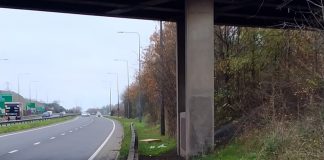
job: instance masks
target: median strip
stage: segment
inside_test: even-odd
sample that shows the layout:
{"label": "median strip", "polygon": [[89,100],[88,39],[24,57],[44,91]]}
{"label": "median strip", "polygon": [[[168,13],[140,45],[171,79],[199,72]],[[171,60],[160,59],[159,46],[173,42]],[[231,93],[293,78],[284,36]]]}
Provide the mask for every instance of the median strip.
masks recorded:
{"label": "median strip", "polygon": [[[29,123],[21,124],[17,124],[8,126],[4,126],[0,127],[0,134],[4,133],[17,132],[5,135],[0,135],[0,139],[1,138],[18,134],[22,133],[29,132],[55,126],[67,123],[72,121],[67,121],[72,119],[75,117],[65,117],[61,118],[49,119],[45,121],[37,121]],[[78,118],[74,119],[75,120]],[[19,132],[16,131],[21,131]],[[64,122],[65,121],[67,122]]]}

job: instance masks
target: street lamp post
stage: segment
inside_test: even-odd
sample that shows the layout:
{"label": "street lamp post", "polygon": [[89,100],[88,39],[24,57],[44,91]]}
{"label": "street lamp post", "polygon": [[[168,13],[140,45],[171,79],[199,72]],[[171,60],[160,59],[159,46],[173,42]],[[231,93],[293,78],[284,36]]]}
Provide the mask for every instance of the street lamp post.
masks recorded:
{"label": "street lamp post", "polygon": [[[31,87],[32,83],[38,83],[40,81],[31,81],[29,84],[29,100],[31,103]],[[36,91],[37,91],[37,90],[36,89]]]}
{"label": "street lamp post", "polygon": [[[20,88],[20,78],[25,75],[30,75],[30,73],[20,73],[22,74],[18,74],[17,79],[17,81],[18,85],[17,83],[18,90],[17,88],[18,94],[18,101],[22,103],[23,105],[22,99],[21,101]],[[23,113],[24,115],[24,112]]]}
{"label": "street lamp post", "polygon": [[110,116],[112,116],[111,112],[112,110],[112,109],[111,106],[112,108],[111,103],[111,85],[110,87]]}
{"label": "street lamp post", "polygon": [[119,61],[124,62],[126,63],[127,71],[127,78],[128,82],[127,95],[127,118],[130,118],[130,102],[129,87],[129,72],[128,61],[127,60],[115,59],[115,61]]}
{"label": "street lamp post", "polygon": [[[111,82],[108,83],[107,81],[102,81],[107,83],[107,87],[109,83],[109,89],[108,87],[109,95],[109,104],[110,102],[109,106],[107,105],[107,114],[110,115],[111,117]],[[110,111],[110,114],[108,114],[109,113]]]}
{"label": "street lamp post", "polygon": [[[0,61],[7,61],[9,59],[4,58],[6,59],[0,59]],[[7,89],[8,87],[8,81],[7,83]]]}
{"label": "street lamp post", "polygon": [[1,61],[7,61],[9,59],[3,58],[1,59],[0,60]]}
{"label": "street lamp post", "polygon": [[118,77],[118,73],[106,73],[109,75],[116,75],[117,79],[117,95],[118,101],[117,112],[118,118],[119,116],[119,109],[120,111],[119,107],[120,109],[119,104],[119,84],[118,80],[119,82]]}
{"label": "street lamp post", "polygon": [[20,78],[25,75],[30,75],[30,73],[20,73],[22,74],[18,74],[17,79],[18,85],[17,83],[18,88],[17,92],[18,90],[18,95],[20,95]]}
{"label": "street lamp post", "polygon": [[[161,98],[160,115],[160,131],[161,135],[165,135],[165,116],[164,99],[164,93],[165,95],[164,88],[164,82],[163,79],[160,83],[162,89],[161,92]],[[163,53],[164,49],[163,38],[163,24],[161,20],[160,23],[160,61],[162,68],[161,67],[162,71],[161,73],[163,76],[164,70],[164,64],[163,66],[164,61],[164,57]]]}
{"label": "street lamp post", "polygon": [[138,114],[139,120],[141,123],[142,119],[142,113],[143,111],[141,101],[141,80],[140,76],[141,72],[141,56],[140,58],[141,50],[140,51],[141,43],[141,37],[139,33],[140,32],[124,32],[122,31],[117,33],[124,34],[136,34],[138,37],[138,54],[139,68],[138,70],[139,74],[138,72],[139,76],[138,78],[139,82],[139,105]]}

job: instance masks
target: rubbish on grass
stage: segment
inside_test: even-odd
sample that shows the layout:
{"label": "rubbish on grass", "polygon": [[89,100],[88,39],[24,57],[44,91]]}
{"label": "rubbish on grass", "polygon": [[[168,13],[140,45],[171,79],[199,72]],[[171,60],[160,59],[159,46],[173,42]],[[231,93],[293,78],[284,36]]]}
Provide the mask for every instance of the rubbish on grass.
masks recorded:
{"label": "rubbish on grass", "polygon": [[139,141],[149,143],[156,142],[161,142],[161,139],[144,139]]}
{"label": "rubbish on grass", "polygon": [[163,144],[160,145],[156,148],[165,148],[168,147]]}

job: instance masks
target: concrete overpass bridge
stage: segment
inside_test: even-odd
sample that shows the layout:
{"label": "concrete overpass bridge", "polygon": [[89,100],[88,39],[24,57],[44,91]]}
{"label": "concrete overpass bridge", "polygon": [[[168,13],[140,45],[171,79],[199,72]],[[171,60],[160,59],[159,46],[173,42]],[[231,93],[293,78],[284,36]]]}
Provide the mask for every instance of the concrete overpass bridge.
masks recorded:
{"label": "concrete overpass bridge", "polygon": [[177,31],[178,37],[177,46],[177,96],[178,134],[177,138],[178,146],[178,153],[186,158],[210,150],[214,148],[214,53],[214,25],[226,25],[282,28],[289,28],[293,27],[304,28],[308,27],[323,28],[323,13],[321,0],[27,0],[0,0],[0,7],[22,9],[67,13],[91,15],[155,20],[172,21],[177,23]]}

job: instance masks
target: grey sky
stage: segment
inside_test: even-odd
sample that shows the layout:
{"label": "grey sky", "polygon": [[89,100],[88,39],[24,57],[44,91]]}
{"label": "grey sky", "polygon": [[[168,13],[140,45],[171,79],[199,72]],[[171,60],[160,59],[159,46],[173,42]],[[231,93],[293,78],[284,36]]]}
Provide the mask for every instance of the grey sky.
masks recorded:
{"label": "grey sky", "polygon": [[36,87],[38,92],[38,100],[47,101],[59,100],[61,104],[68,108],[80,105],[85,109],[89,107],[101,107],[109,102],[109,97],[108,87],[110,82],[112,87],[112,103],[117,103],[116,86],[116,78],[111,75],[104,75],[108,72],[119,72],[120,93],[126,89],[127,83],[126,64],[122,62],[117,62],[113,59],[124,59],[129,61],[130,71],[130,81],[134,81],[134,75],[138,68],[138,42],[136,34],[118,34],[117,31],[135,31],[141,34],[142,49],[149,45],[149,37],[155,30],[158,25],[157,21],[150,21],[79,15],[55,13],[7,9],[0,9],[0,58],[8,58],[10,61],[0,61],[0,89],[6,89],[6,83],[9,82],[10,90],[17,91],[17,76],[22,73],[30,73],[30,75],[24,75],[20,76],[21,94],[28,99],[29,95],[29,84],[31,81],[32,94],[32,98],[36,98]]}

